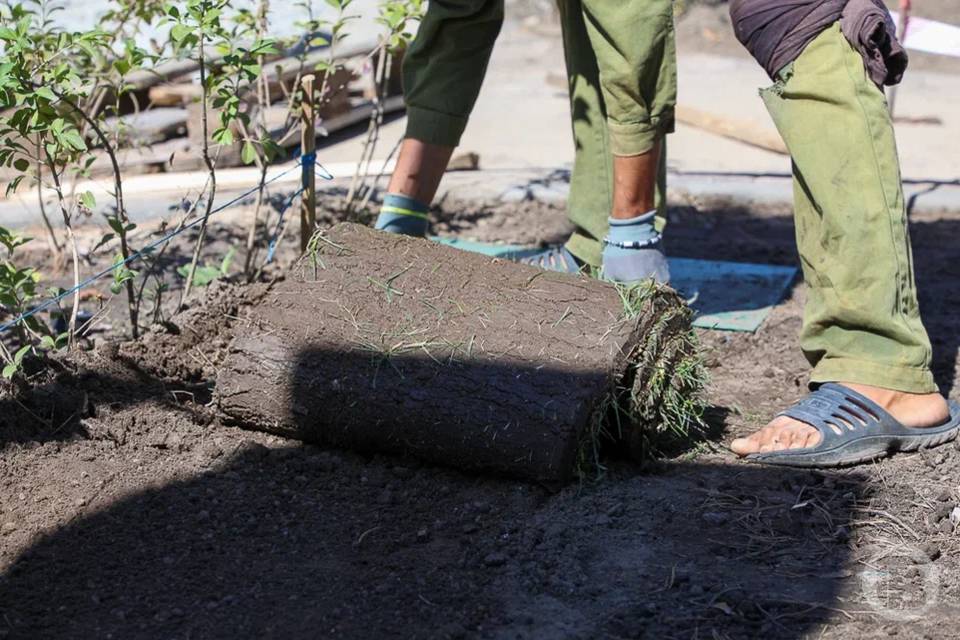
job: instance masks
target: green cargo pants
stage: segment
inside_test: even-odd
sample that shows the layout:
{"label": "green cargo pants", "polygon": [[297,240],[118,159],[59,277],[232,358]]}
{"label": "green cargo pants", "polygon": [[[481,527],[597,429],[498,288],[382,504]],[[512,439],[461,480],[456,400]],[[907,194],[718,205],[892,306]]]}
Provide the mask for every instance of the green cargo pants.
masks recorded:
{"label": "green cargo pants", "polygon": [[926,393],[938,391],[930,369],[931,345],[920,317],[895,137],[884,94],[867,76],[860,54],[853,49],[836,23],[815,39],[794,62],[782,71],[776,84],[760,93],[793,158],[796,237],[808,293],[800,339],[802,350],[813,367],[812,383],[839,381],[866,384],[905,392]]}
{"label": "green cargo pants", "polygon": [[[576,228],[566,246],[576,257],[598,267],[612,207],[612,154],[629,155],[644,153],[673,129],[673,111],[676,93],[676,71],[671,0],[633,0],[616,4],[600,0],[559,0],[570,93],[572,124],[576,151],[567,214]],[[503,0],[435,0],[428,5],[428,11],[405,57],[403,75],[408,116],[407,137],[438,145],[457,146],[478,95],[496,37],[503,21]],[[661,169],[657,187],[657,203],[661,228],[665,222],[666,146],[661,151]]]}

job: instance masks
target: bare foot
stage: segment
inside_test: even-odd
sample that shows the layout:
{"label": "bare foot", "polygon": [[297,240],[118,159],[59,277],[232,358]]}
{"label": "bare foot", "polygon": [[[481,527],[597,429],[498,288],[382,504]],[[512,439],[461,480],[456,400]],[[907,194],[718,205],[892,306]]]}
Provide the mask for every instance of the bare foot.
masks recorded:
{"label": "bare foot", "polygon": [[[919,428],[938,426],[946,421],[950,414],[946,400],[939,393],[923,394],[914,394],[889,390],[860,384],[841,382],[840,384],[860,393],[877,403],[905,426]],[[817,429],[807,424],[788,417],[777,417],[763,428],[747,437],[734,439],[730,449],[739,456],[788,449],[814,447],[820,440],[820,434]]]}

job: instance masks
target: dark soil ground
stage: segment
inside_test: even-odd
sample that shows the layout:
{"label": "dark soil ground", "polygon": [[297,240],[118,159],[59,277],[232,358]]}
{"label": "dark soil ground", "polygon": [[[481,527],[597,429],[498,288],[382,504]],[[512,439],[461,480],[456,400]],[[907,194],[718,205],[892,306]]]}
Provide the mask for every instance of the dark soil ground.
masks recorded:
{"label": "dark soil ground", "polygon": [[[644,468],[610,460],[606,475],[557,490],[389,458],[327,450],[223,425],[209,402],[229,330],[265,286],[215,283],[203,293],[204,303],[155,327],[139,342],[118,345],[97,337],[96,347],[34,375],[35,390],[3,394],[0,434],[0,637],[17,638],[743,638],[957,638],[960,621],[960,543],[949,516],[960,500],[960,466],[954,445],[848,470],[821,473],[764,468],[739,462],[721,446],[757,427],[804,391],[807,367],[796,347],[804,290],[799,284],[756,334],[701,333],[712,375],[710,420],[722,431],[717,443]],[[719,202],[675,208],[667,246],[672,255],[795,264],[792,223],[787,210],[745,208]],[[960,288],[960,214],[915,214],[913,230],[922,305],[936,351],[936,373],[943,390],[960,399],[955,381],[960,333],[956,318]],[[536,205],[447,204],[436,230],[507,242],[561,239],[566,231],[562,209]],[[209,250],[212,260],[243,230],[221,225]],[[185,242],[170,258],[185,261]]]}

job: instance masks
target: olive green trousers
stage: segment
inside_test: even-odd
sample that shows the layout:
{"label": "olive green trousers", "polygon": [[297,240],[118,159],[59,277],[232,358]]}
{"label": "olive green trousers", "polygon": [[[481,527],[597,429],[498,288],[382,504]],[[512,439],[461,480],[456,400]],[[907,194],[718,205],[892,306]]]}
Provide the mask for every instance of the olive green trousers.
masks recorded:
{"label": "olive green trousers", "polygon": [[[587,264],[600,267],[603,238],[607,232],[613,189],[613,155],[636,155],[646,153],[674,127],[674,107],[676,99],[676,68],[672,5],[671,0],[631,0],[617,3],[606,0],[559,0],[569,87],[575,152],[567,214],[575,228],[566,248]],[[493,47],[503,21],[503,0],[433,0],[404,59],[403,77],[408,119],[406,137],[444,146],[457,146],[479,93]],[[661,228],[665,220],[666,149],[662,144],[656,198]],[[504,105],[504,118],[509,118],[510,105]]]}
{"label": "olive green trousers", "polygon": [[796,237],[808,293],[800,339],[802,350],[813,368],[811,382],[846,381],[914,393],[929,393],[937,390],[930,368],[931,345],[920,316],[894,130],[883,91],[870,81],[859,53],[853,49],[836,23],[815,39],[793,63],[780,72],[777,82],[760,93],[793,159]]}

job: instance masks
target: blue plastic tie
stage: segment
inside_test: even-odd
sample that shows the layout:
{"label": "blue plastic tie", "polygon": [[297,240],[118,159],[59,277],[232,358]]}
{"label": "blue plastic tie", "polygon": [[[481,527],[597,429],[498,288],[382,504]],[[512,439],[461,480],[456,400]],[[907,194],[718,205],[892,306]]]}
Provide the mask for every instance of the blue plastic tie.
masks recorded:
{"label": "blue plastic tie", "polygon": [[[268,245],[268,249],[265,264],[271,264],[274,257],[276,249],[283,231],[283,225],[285,212],[292,206],[294,200],[303,193],[304,187],[292,194],[286,205],[281,210],[274,232]],[[301,155],[300,162],[302,168],[303,178],[303,182],[306,182],[306,177],[310,167],[314,167],[315,174],[326,180],[333,180],[334,176],[325,168],[320,164],[316,162],[316,152]],[[320,173],[318,169],[322,169],[323,173]]]}

